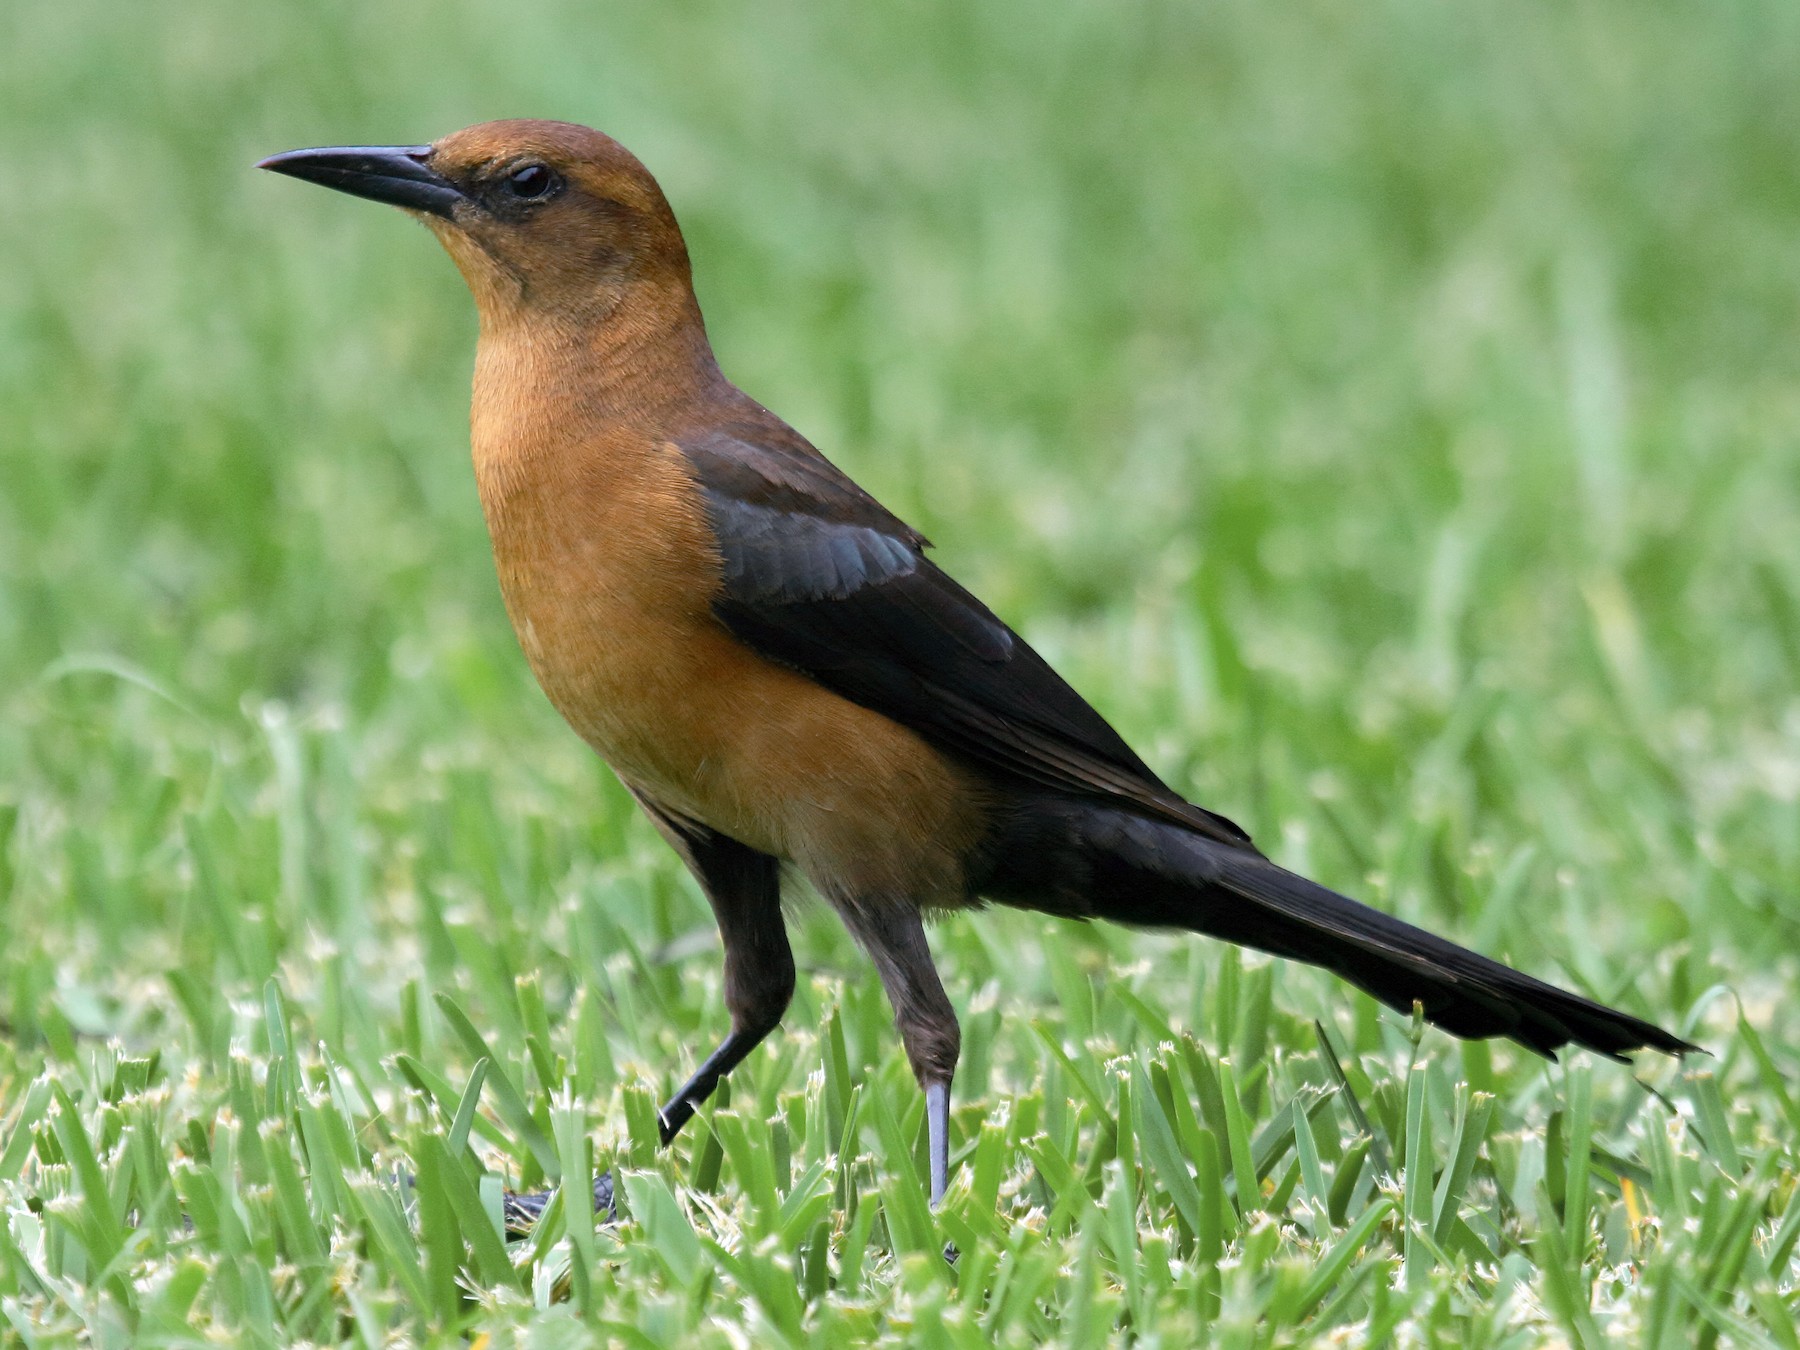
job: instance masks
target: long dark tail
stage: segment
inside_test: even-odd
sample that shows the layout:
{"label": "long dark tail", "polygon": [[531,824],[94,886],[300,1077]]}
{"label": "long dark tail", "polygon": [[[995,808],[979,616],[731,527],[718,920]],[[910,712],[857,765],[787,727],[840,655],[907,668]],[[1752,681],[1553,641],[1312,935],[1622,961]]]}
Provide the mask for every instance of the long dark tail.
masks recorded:
{"label": "long dark tail", "polygon": [[1571,1042],[1615,1058],[1640,1047],[1678,1054],[1699,1049],[1647,1022],[1533,978],[1280,868],[1253,850],[1217,843],[1180,827],[1099,805],[1064,800],[1023,805],[997,839],[986,893],[1005,903],[1076,917],[1104,918],[1127,924],[1189,930],[1327,968],[1396,1010],[1410,1013],[1416,1000],[1431,1022],[1464,1039],[1505,1036],[1547,1056]]}

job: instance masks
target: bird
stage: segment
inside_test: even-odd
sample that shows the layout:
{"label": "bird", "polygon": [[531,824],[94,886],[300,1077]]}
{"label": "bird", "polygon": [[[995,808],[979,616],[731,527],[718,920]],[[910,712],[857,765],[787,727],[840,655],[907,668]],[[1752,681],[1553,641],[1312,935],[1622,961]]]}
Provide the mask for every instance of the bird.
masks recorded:
{"label": "bird", "polygon": [[263,159],[258,167],[401,208],[430,227],[468,283],[479,317],[471,406],[471,454],[502,596],[524,656],[552,705],[606,762],[699,883],[721,930],[728,1033],[659,1111],[666,1146],[729,1072],[780,1025],[796,983],[783,909],[784,878],[798,873],[839,916],[878,974],[926,1106],[930,1204],[942,1202],[949,1179],[949,1109],[961,1031],[927,943],[926,918],[993,902],[1056,916],[1199,933],[1330,970],[1387,1005],[1465,1038],[1505,1037],[1548,1057],[1569,1043],[1618,1059],[1640,1047],[1678,1055],[1698,1048],[1651,1023],[1512,969],[1278,866],[1234,823],[1175,792],[1034,649],[928,556],[928,541],[721,372],[707,337],[682,233],[661,187],[635,155],[604,133],[572,123],[518,118],[475,125],[428,144],[299,149]]}

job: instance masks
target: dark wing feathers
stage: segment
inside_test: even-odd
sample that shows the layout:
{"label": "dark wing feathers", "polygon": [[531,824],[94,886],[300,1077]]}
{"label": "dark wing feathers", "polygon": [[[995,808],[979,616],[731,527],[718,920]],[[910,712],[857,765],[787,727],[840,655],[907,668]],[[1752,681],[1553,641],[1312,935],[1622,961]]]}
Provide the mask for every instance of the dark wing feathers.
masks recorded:
{"label": "dark wing feathers", "polygon": [[852,700],[907,726],[944,751],[972,761],[998,775],[1055,791],[1108,798],[1148,814],[1176,820],[1224,842],[1248,845],[1248,836],[1230,821],[1193,806],[1169,790],[1116,733],[1045,661],[974,597],[924,556],[927,541],[865,493],[792,430],[765,415],[677,440],[704,498],[723,561],[724,589],[713,608],[721,621],[744,643]]}
{"label": "dark wing feathers", "polygon": [[783,604],[813,600],[845,598],[862,587],[907,574],[920,564],[916,549],[869,526],[832,523],[763,506],[753,505],[708,493],[709,516],[720,538],[734,541],[724,552],[725,579],[728,592],[755,596],[764,603]]}

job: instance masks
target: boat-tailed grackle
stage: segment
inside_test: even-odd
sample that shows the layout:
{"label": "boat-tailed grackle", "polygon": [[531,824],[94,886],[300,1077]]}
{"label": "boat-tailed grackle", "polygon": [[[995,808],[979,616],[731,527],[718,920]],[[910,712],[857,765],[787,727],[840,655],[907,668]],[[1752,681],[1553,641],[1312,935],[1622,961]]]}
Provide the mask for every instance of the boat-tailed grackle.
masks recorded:
{"label": "boat-tailed grackle", "polygon": [[1507,1036],[1545,1055],[1570,1042],[1616,1057],[1639,1046],[1676,1053],[1694,1048],[1650,1023],[1519,973],[1278,867],[1231,821],[1182,799],[1028,645],[926,556],[927,541],[851,481],[800,435],[723,377],[707,341],[681,232],[659,186],[635,157],[606,135],[574,124],[523,120],[479,124],[426,146],[305,149],[268,158],[262,167],[407,209],[433,230],[473,291],[480,319],[471,422],[476,476],[506,606],[527,659],[554,706],[614,769],[708,895],[722,934],[730,1034],[661,1111],[665,1142],[784,1015],[796,978],[779,898],[784,863],[806,876],[873,960],[927,1104],[933,1204],[947,1185],[949,1092],[959,1052],[958,1023],[927,949],[924,915],[990,900],[1067,917],[1190,930],[1328,968],[1396,1009],[1412,1009],[1460,1037]]}

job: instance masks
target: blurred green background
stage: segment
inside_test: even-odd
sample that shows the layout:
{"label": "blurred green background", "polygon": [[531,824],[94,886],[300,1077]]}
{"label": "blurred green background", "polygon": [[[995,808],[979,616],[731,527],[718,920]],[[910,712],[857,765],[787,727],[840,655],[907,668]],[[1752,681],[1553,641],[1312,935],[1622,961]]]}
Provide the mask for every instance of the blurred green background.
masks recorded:
{"label": "blurred green background", "polygon": [[[172,1113],[207,1114],[235,1047],[265,1054],[259,999],[273,974],[309,1031],[375,1078],[396,1049],[457,1059],[424,994],[454,989],[484,1026],[508,1026],[514,978],[539,972],[556,1028],[636,979],[654,989],[643,1018],[604,1023],[622,1075],[666,1084],[723,1025],[703,903],[531,683],[499,605],[465,450],[472,306],[430,236],[398,214],[253,171],[260,155],[308,144],[419,142],[491,116],[563,117],[608,129],[657,173],[689,236],[701,300],[725,370],[939,544],[939,559],[1037,644],[1169,779],[1323,880],[1707,1040],[1723,1083],[1762,1064],[1729,1035],[1739,996],[1780,1063],[1738,1085],[1741,1139],[1766,1141],[1783,1100],[1757,1083],[1794,1074],[1800,865],[1800,80],[1800,9],[1777,3],[1366,5],[985,0],[884,6],[273,3],[16,1],[0,8],[0,1009],[0,1122],[45,1065],[80,1066],[109,1036],[187,1067]],[[937,940],[959,1006],[981,1005],[966,1099],[999,1098],[1039,1081],[1028,1019],[1068,990],[1040,952],[1049,931],[1091,971],[1125,962],[1143,999],[1181,1014],[1221,980],[1215,948],[992,915],[945,924]],[[1368,1002],[1310,971],[1251,965],[1274,980],[1274,1051],[1300,1055],[1321,1015],[1367,1053],[1399,1053]],[[862,966],[828,919],[800,917],[802,960],[826,981],[790,1017],[800,1048],[766,1070],[768,1094],[806,1082],[812,1018]],[[1499,1089],[1534,1129],[1549,1111],[1536,1061],[1498,1049]],[[1777,1216],[1792,1188],[1792,1153],[1774,1152],[1759,1193]],[[860,1062],[891,1061],[874,1008]],[[1440,1037],[1427,1045],[1453,1076],[1468,1067]]]}

